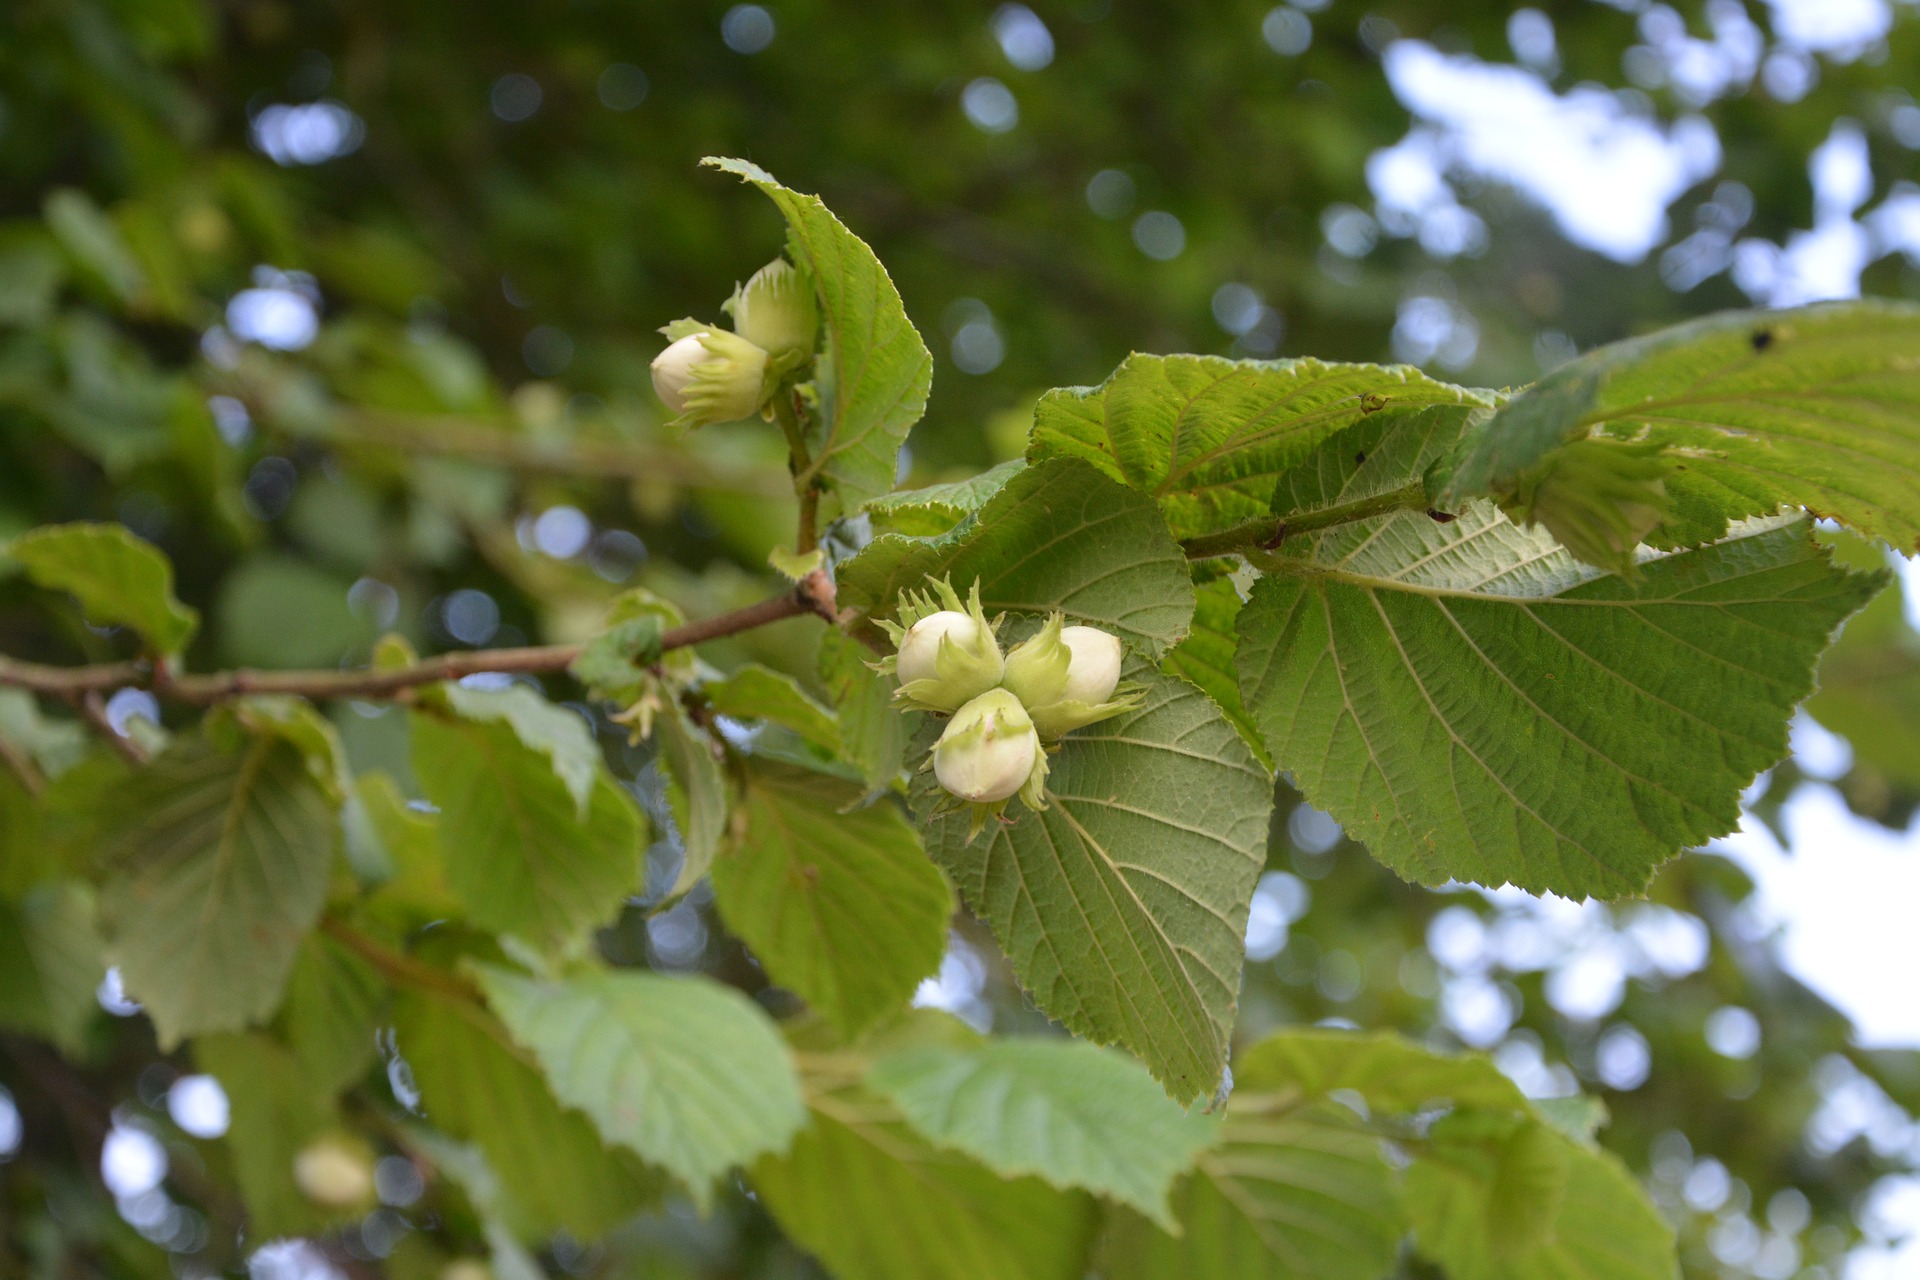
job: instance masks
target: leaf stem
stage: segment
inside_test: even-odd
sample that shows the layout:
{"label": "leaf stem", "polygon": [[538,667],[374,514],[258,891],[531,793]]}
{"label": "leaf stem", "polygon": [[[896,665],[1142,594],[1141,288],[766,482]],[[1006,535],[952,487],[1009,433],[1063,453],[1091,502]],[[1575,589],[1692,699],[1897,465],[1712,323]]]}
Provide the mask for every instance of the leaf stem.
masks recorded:
{"label": "leaf stem", "polygon": [[1218,532],[1184,539],[1181,544],[1189,561],[1235,554],[1254,548],[1271,550],[1288,537],[1347,524],[1402,510],[1427,511],[1428,503],[1423,482],[1416,481],[1401,488],[1343,504],[1276,517],[1262,517]]}
{"label": "leaf stem", "polygon": [[803,555],[815,549],[818,543],[817,527],[819,490],[806,440],[805,427],[797,395],[783,389],[773,400],[775,416],[787,440],[790,454],[790,467],[796,496],[800,505],[796,535],[796,552]]}
{"label": "leaf stem", "polygon": [[[447,653],[389,669],[259,671],[246,669],[200,674],[175,674],[166,664],[114,663],[61,668],[0,656],[0,684],[75,699],[84,715],[122,752],[135,745],[112,731],[102,712],[96,717],[101,692],[127,686],[148,687],[158,696],[183,704],[206,705],[249,694],[272,693],[318,698],[391,698],[419,686],[484,672],[537,673],[563,672],[579,654],[582,645],[555,645]],[[669,629],[660,636],[662,653],[725,637],[797,616],[813,615],[837,623],[834,583],[819,569],[787,591],[745,607]]]}
{"label": "leaf stem", "polygon": [[337,916],[324,915],[319,922],[319,930],[368,963],[391,981],[464,1001],[481,1002],[480,992],[471,982],[457,974],[425,963],[406,953],[391,947],[358,930]]}

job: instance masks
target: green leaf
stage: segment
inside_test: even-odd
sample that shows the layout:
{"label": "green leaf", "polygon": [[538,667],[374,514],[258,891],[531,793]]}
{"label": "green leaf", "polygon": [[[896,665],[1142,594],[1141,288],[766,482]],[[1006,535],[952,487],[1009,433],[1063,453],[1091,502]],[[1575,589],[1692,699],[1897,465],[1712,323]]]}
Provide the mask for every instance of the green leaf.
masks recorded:
{"label": "green leaf", "polygon": [[1406,1203],[1420,1253],[1444,1266],[1449,1280],[1535,1280],[1546,1275],[1608,1280],[1667,1280],[1678,1275],[1672,1231],[1638,1185],[1612,1154],[1586,1149],[1542,1122],[1491,1121],[1479,1115],[1449,1117],[1436,1125],[1422,1153],[1406,1171]]}
{"label": "green leaf", "polygon": [[97,1009],[96,992],[104,972],[94,896],[89,887],[78,881],[65,880],[39,884],[15,904],[0,902],[0,1025],[50,1040],[70,1056],[80,1055],[84,1030]]}
{"label": "green leaf", "polygon": [[606,1146],[587,1117],[559,1105],[538,1068],[515,1049],[501,1026],[473,1002],[405,991],[395,998],[396,1043],[411,1070],[427,1120],[442,1132],[479,1147],[516,1211],[509,1216],[521,1234],[534,1238],[561,1227],[585,1239],[594,1239],[631,1217],[656,1198],[657,1182],[637,1161]]}
{"label": "green leaf", "polygon": [[899,448],[924,411],[931,380],[932,356],[909,320],[898,292],[874,252],[839,221],[817,197],[792,191],[750,161],[709,157],[704,163],[741,177],[771,198],[789,223],[789,255],[811,278],[820,306],[826,345],[814,369],[819,411],[807,440],[813,469],[837,490],[846,511],[893,488]]}
{"label": "green leaf", "polygon": [[871,790],[890,788],[899,776],[908,732],[903,715],[892,701],[891,682],[867,666],[874,654],[839,628],[829,628],[822,637],[818,661],[820,679],[836,709],[842,758],[855,767]]}
{"label": "green leaf", "polygon": [[1015,475],[1026,467],[1025,459],[1013,459],[961,480],[887,494],[870,501],[865,508],[876,533],[890,532],[913,536],[936,536],[946,532],[961,520],[979,510]]}
{"label": "green leaf", "polygon": [[1243,706],[1234,661],[1237,642],[1235,623],[1243,603],[1234,582],[1223,575],[1196,587],[1196,609],[1189,634],[1162,660],[1161,669],[1168,674],[1186,679],[1207,694],[1220,708],[1263,767],[1272,769],[1264,740]]}
{"label": "green leaf", "polygon": [[1823,726],[1848,738],[1858,763],[1869,766],[1900,786],[1920,788],[1920,638],[1906,620],[1902,591],[1890,590],[1875,598],[1863,611],[1848,622],[1838,641],[1820,662],[1818,691],[1806,702],[1806,708]]}
{"label": "green leaf", "polygon": [[708,874],[727,834],[731,798],[728,781],[709,736],[691,723],[676,701],[655,718],[654,726],[668,779],[668,800],[681,839],[683,858],[676,879],[662,903],[678,900]]}
{"label": "green leaf", "polygon": [[1157,656],[1186,633],[1193,611],[1193,590],[1184,557],[1150,499],[1111,481],[1080,461],[1060,460],[1034,465],[1014,475],[985,506],[944,535],[929,540],[885,534],[838,569],[839,600],[878,616],[892,615],[902,590],[924,588],[928,576],[949,576],[963,596],[978,578],[985,610],[1043,613],[1060,608],[1074,620],[1103,627]]}
{"label": "green leaf", "polygon": [[923,853],[917,836],[891,797],[860,809],[863,792],[859,786],[790,766],[754,763],[746,778],[743,805],[745,832],[712,869],[716,904],[728,928],[751,948],[774,982],[793,990],[850,1039],[880,1018],[905,1007],[920,981],[940,968],[954,905],[951,887]]}
{"label": "green leaf", "polygon": [[1717,315],[1597,349],[1558,368],[1498,411],[1435,476],[1439,501],[1448,508],[1480,495],[1501,496],[1563,444],[1599,435],[1667,447],[1666,489],[1675,509],[1659,539],[1665,545],[1688,545],[1721,537],[1730,520],[1770,513],[1782,505],[1801,506],[1910,551],[1920,549],[1920,314],[1913,303],[1876,300]]}
{"label": "green leaf", "polygon": [[554,705],[526,685],[514,685],[501,689],[475,689],[454,683],[442,686],[448,705],[462,718],[481,723],[503,723],[509,725],[524,745],[546,756],[582,815],[586,813],[601,761],[600,751],[585,720],[573,710]]}
{"label": "green leaf", "polygon": [[73,594],[91,621],[99,625],[122,624],[138,632],[157,654],[174,654],[184,647],[197,628],[198,614],[173,597],[173,567],[160,551],[117,524],[72,523],[37,528],[15,538],[6,550],[40,586]]}
{"label": "green leaf", "polygon": [[1036,1175],[1058,1188],[1084,1188],[1133,1207],[1169,1231],[1178,1229],[1167,1199],[1173,1183],[1215,1137],[1217,1127],[1210,1117],[1184,1112],[1134,1060],[1082,1042],[1027,1038],[992,1040],[973,1047],[922,1045],[881,1057],[868,1072],[867,1086],[889,1099],[921,1134],[940,1146],[966,1153],[1004,1176]]}
{"label": "green leaf", "polygon": [[659,658],[663,624],[658,616],[638,616],[615,623],[589,639],[569,667],[569,674],[603,697],[618,699],[644,683],[647,678],[647,667]]}
{"label": "green leaf", "polygon": [[[1305,795],[1402,876],[1430,885],[1459,880],[1608,898],[1639,891],[1662,860],[1735,827],[1742,788],[1785,754],[1788,712],[1811,688],[1814,663],[1835,628],[1885,580],[1835,568],[1801,523],[1745,525],[1733,541],[1646,562],[1633,585],[1582,566],[1542,531],[1525,531],[1480,501],[1445,524],[1405,511],[1287,540],[1239,615],[1242,698],[1278,762]],[[1402,487],[1451,444],[1458,420],[1435,412],[1344,434],[1320,462],[1282,481],[1281,510],[1309,510]]]}
{"label": "green leaf", "polygon": [[50,718],[44,715],[33,695],[22,688],[0,688],[0,735],[24,749],[43,772],[51,776],[61,775],[87,754],[91,744],[88,734],[79,720]]}
{"label": "green leaf", "polygon": [[1101,1274],[1109,1280],[1373,1280],[1390,1274],[1406,1229],[1395,1175],[1382,1157],[1380,1142],[1346,1108],[1325,1102],[1272,1115],[1229,1111],[1219,1144],[1199,1156],[1196,1169],[1175,1190],[1172,1204],[1183,1231],[1177,1238],[1134,1213],[1115,1214],[1103,1247]]}
{"label": "green leaf", "polygon": [[840,1280],[1082,1280],[1094,1217],[1092,1200],[1083,1194],[1059,1192],[1035,1178],[1004,1179],[962,1155],[936,1150],[879,1100],[855,1089],[814,1100],[810,1121],[785,1156],[762,1158],[751,1171],[751,1180],[763,1203],[787,1235],[818,1258]]}
{"label": "green leaf", "polygon": [[338,1127],[339,1119],[330,1094],[318,1090],[303,1074],[296,1060],[285,1047],[261,1033],[202,1035],[193,1042],[193,1058],[199,1070],[218,1079],[229,1103],[229,1124],[222,1141],[232,1156],[234,1175],[248,1212],[249,1235],[260,1240],[316,1233],[335,1221],[364,1213],[329,1213],[307,1197],[293,1180],[295,1158],[313,1139]]}
{"label": "green leaf", "polygon": [[1296,1028],[1271,1035],[1237,1055],[1235,1066],[1237,1095],[1294,1093],[1314,1100],[1344,1090],[1359,1094],[1373,1111],[1413,1114],[1442,1104],[1492,1111],[1525,1112],[1530,1105],[1519,1089],[1483,1054],[1448,1055],[1437,1053],[1390,1032],[1362,1033],[1316,1028]]}
{"label": "green leaf", "polygon": [[735,1165],[787,1147],[805,1114],[790,1054],[767,1015],[742,993],[704,978],[671,977],[628,971],[578,974],[562,982],[537,981],[494,967],[479,970],[488,998],[518,1042],[534,1052],[559,1098],[587,1113],[606,1140],[625,1146],[679,1178],[703,1207],[710,1203],[713,1181]]}
{"label": "green leaf", "polygon": [[318,932],[306,938],[291,970],[279,1023],[305,1078],[318,1090],[331,1097],[364,1076],[376,1056],[378,1035],[388,992],[378,973],[368,963]]}
{"label": "green leaf", "polygon": [[723,679],[706,685],[703,690],[717,713],[743,720],[765,720],[782,726],[831,755],[840,751],[839,731],[832,714],[807,694],[791,676],[751,663]]}
{"label": "green leaf", "polygon": [[525,744],[511,725],[417,712],[411,718],[414,771],[429,799],[440,808],[439,828],[447,883],[477,923],[490,930],[517,934],[545,948],[557,948],[617,916],[625,897],[640,888],[645,843],[643,818],[632,799],[603,773],[596,775],[583,817],[545,752]]}
{"label": "green leaf", "polygon": [[166,1050],[188,1036],[240,1028],[270,1016],[278,1006],[301,940],[320,915],[339,838],[337,813],[299,750],[277,735],[247,739],[234,751],[200,740],[179,744],[130,777],[110,798],[112,809],[98,858],[107,872],[101,902],[111,961],[120,967],[128,993],[144,1005]]}
{"label": "green leaf", "polygon": [[967,813],[926,816],[939,797],[930,773],[916,775],[915,796],[929,850],[956,881],[972,910],[989,922],[1020,981],[1041,1009],[1076,1033],[1102,1043],[1120,1043],[1142,1058],[1177,1102],[1212,1093],[1221,1076],[1240,983],[1245,925],[1254,884],[1263,864],[1273,785],[1215,704],[1194,687],[1134,659],[1123,676],[1147,686],[1142,707],[1066,736],[1050,764],[1046,812],[1019,814],[1010,825],[993,824],[970,844]]}
{"label": "green leaf", "polygon": [[1057,389],[1042,397],[1035,414],[1027,459],[1078,458],[1159,501],[1175,538],[1212,533],[1266,514],[1275,480],[1327,438],[1367,416],[1435,404],[1474,405],[1489,403],[1482,395],[1430,379],[1411,367],[1326,363],[1311,359],[1236,362],[1209,356],[1130,356],[1101,387]]}
{"label": "green leaf", "polygon": [[146,275],[115,224],[84,192],[70,188],[60,188],[47,196],[42,209],[47,225],[76,265],[120,302],[129,300],[146,285]]}
{"label": "green leaf", "polygon": [[62,869],[58,851],[44,835],[45,818],[37,799],[4,764],[0,764],[0,902],[17,901],[34,885],[57,875]]}

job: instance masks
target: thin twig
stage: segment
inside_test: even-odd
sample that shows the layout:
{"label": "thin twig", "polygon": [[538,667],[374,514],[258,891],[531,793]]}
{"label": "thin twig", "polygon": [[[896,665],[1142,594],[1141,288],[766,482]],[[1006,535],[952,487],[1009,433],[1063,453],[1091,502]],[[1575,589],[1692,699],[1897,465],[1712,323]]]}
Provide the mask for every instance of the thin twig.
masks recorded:
{"label": "thin twig", "polygon": [[45,789],[46,778],[25,748],[0,734],[0,763],[13,773],[29,794],[37,795]]}
{"label": "thin twig", "polygon": [[324,915],[318,926],[321,931],[364,960],[388,979],[396,983],[469,1002],[480,1002],[481,994],[476,986],[461,975],[429,965],[406,953],[393,948],[356,929],[336,916]]}
{"label": "thin twig", "polygon": [[[452,652],[389,669],[260,671],[246,669],[200,674],[177,674],[142,663],[115,663],[84,667],[53,667],[0,657],[0,684],[65,695],[77,702],[83,714],[125,754],[140,751],[137,745],[111,730],[99,697],[103,691],[128,686],[147,687],[160,697],[183,704],[205,705],[248,694],[271,693],[320,698],[386,698],[419,686],[485,672],[542,674],[564,671],[581,652],[579,644]],[[662,652],[695,645],[794,617],[810,615],[837,622],[834,586],[824,571],[814,571],[792,589],[749,606],[666,630],[661,637]]]}

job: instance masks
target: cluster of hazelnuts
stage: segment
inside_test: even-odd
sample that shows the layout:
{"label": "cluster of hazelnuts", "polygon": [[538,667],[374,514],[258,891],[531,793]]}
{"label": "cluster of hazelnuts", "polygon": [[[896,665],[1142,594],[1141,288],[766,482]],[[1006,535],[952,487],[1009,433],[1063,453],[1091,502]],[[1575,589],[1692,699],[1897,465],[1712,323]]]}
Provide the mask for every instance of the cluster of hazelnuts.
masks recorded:
{"label": "cluster of hazelnuts", "polygon": [[951,717],[932,751],[931,767],[940,785],[960,804],[973,805],[976,832],[988,816],[997,816],[1015,794],[1033,811],[1043,810],[1048,752],[1064,734],[1138,706],[1143,692],[1138,686],[1121,687],[1122,645],[1116,637],[1093,626],[1066,625],[1062,613],[1051,614],[1037,633],[1003,652],[996,634],[999,620],[989,621],[982,610],[977,580],[964,603],[946,580],[933,580],[929,593],[904,592],[898,622],[881,622],[896,643],[897,653],[880,664],[900,680],[895,700],[908,707]]}

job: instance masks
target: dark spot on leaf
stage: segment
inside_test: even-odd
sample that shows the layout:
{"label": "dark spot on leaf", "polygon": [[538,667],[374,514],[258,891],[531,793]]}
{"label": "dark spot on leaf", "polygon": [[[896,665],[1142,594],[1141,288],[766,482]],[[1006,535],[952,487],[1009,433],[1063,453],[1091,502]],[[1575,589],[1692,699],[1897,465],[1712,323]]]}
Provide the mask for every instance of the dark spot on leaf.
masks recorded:
{"label": "dark spot on leaf", "polygon": [[1456,514],[1443,512],[1436,509],[1430,509],[1425,513],[1437,523],[1445,524],[1453,522],[1457,518]]}
{"label": "dark spot on leaf", "polygon": [[1363,450],[1355,453],[1355,461],[1356,465],[1365,463],[1367,456]]}
{"label": "dark spot on leaf", "polygon": [[1754,351],[1763,352],[1771,346],[1774,340],[1774,333],[1769,329],[1755,330],[1751,338],[1751,344]]}

